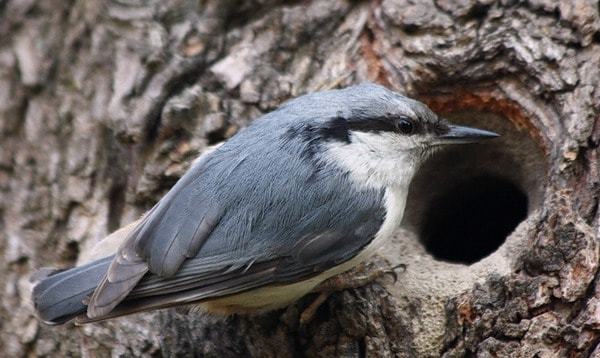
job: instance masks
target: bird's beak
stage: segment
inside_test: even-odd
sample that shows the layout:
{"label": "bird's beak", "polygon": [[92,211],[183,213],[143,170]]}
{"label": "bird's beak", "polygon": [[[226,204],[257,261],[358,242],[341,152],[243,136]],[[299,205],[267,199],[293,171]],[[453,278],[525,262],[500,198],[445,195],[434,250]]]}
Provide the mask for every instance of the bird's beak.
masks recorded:
{"label": "bird's beak", "polygon": [[448,132],[437,137],[434,144],[453,144],[474,143],[478,142],[482,140],[495,138],[501,136],[498,134],[493,132],[465,126],[450,125]]}

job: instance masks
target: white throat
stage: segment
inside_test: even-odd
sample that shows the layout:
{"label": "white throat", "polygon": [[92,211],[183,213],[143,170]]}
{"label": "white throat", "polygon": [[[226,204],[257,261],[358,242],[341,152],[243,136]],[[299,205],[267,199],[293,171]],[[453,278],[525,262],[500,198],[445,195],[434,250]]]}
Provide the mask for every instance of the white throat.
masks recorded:
{"label": "white throat", "polygon": [[376,134],[372,133],[353,132],[351,143],[327,143],[327,154],[329,159],[348,172],[354,184],[363,188],[371,188],[384,190],[384,206],[386,211],[384,222],[376,234],[374,239],[356,259],[362,261],[372,254],[389,240],[399,226],[403,216],[410,182],[416,171],[417,167],[407,150],[408,142],[401,142],[397,135]]}
{"label": "white throat", "polygon": [[416,171],[416,163],[412,160],[408,151],[409,139],[404,140],[397,135],[384,133],[351,132],[351,143],[331,142],[326,145],[326,156],[343,169],[348,171],[351,179],[354,183],[361,187],[380,189],[395,188],[407,190],[410,182]]}

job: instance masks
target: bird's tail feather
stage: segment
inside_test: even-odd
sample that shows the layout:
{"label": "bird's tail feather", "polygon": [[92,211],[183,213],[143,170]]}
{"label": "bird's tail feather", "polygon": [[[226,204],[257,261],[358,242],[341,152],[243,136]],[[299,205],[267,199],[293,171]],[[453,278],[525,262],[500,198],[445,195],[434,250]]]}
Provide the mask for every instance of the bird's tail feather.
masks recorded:
{"label": "bird's tail feather", "polygon": [[32,301],[39,317],[48,324],[53,325],[62,324],[85,312],[87,308],[86,304],[84,303],[100,282],[106,272],[113,257],[107,257],[84,265],[61,271],[42,269],[32,276],[32,280],[35,280],[32,292]]}

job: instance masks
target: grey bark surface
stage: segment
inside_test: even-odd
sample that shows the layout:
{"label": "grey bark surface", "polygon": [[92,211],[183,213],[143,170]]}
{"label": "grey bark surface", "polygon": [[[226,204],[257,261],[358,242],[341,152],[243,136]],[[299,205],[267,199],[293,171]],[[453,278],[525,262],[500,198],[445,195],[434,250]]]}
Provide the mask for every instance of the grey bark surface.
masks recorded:
{"label": "grey bark surface", "polygon": [[[283,2],[268,0],[246,1],[128,1],[0,0],[0,317],[0,351],[3,356],[293,356],[465,356],[582,357],[600,353],[599,209],[600,173],[600,8],[594,0],[416,0]],[[299,326],[299,315],[310,302],[310,296],[284,310],[253,317],[214,318],[182,308],[138,315],[86,326],[46,327],[35,319],[29,298],[28,275],[39,266],[70,267],[81,253],[110,232],[134,220],[160,198],[207,146],[225,140],[253,119],[287,99],[310,91],[364,81],[375,81],[423,100],[442,113],[475,110],[502,116],[537,143],[548,165],[540,175],[547,181],[538,206],[508,239],[519,247],[497,271],[494,263],[503,261],[493,255],[483,268],[433,262],[419,282],[435,282],[436,267],[475,276],[449,288],[428,285],[426,295],[411,294],[406,288],[418,283],[412,272],[419,271],[402,236],[386,249],[390,260],[408,264],[396,282],[382,282],[333,294],[307,326]]]}

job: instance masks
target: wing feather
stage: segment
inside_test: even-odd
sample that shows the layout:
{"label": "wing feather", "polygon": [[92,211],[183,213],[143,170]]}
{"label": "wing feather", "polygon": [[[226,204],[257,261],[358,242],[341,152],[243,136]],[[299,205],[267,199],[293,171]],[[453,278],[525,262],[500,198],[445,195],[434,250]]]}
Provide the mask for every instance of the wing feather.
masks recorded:
{"label": "wing feather", "polygon": [[[103,319],[149,308],[159,308],[183,302],[190,302],[237,293],[269,284],[287,283],[317,274],[353,257],[372,240],[384,218],[383,191],[371,188],[357,189],[345,173],[338,168],[297,156],[302,149],[288,151],[281,148],[278,136],[288,135],[284,127],[278,124],[252,135],[252,143],[242,137],[254,129],[249,128],[233,138],[203,160],[198,161],[143,219],[126,240],[111,263],[106,276],[94,292],[89,302],[86,321]],[[286,147],[294,144],[304,145],[292,137]]]}
{"label": "wing feather", "polygon": [[[148,272],[153,272],[159,276],[166,277],[172,276],[179,268],[186,258],[194,254],[206,240],[220,219],[220,215],[223,211],[219,209],[209,210],[203,218],[198,219],[198,213],[191,215],[190,213],[182,214],[178,210],[189,211],[187,207],[191,204],[188,196],[193,189],[193,183],[206,162],[207,159],[196,162],[195,167],[190,170],[160,202],[148,212],[137,227],[130,234],[118,251],[109,268],[105,277],[94,291],[88,303],[87,315],[91,318],[106,316],[110,312],[122,301]],[[172,205],[180,195],[187,199],[188,206],[177,207]],[[183,222],[162,224],[165,217],[185,219]]]}
{"label": "wing feather", "polygon": [[[146,275],[128,295],[126,299],[101,319],[129,314],[149,309],[163,308],[185,303],[199,302],[205,299],[225,296],[242,292],[270,284],[285,284],[308,278],[333,267],[355,256],[370,241],[358,240],[351,235],[359,233],[373,223],[369,221],[360,225],[353,233],[328,232],[315,238],[305,238],[298,246],[302,248],[297,255],[270,259],[266,257],[257,258],[243,266],[224,255],[215,257],[197,258],[186,261],[174,276],[166,278],[155,275]],[[345,241],[363,244],[344,247],[344,253],[329,254],[335,249],[331,246]]]}

